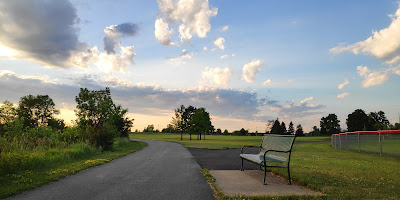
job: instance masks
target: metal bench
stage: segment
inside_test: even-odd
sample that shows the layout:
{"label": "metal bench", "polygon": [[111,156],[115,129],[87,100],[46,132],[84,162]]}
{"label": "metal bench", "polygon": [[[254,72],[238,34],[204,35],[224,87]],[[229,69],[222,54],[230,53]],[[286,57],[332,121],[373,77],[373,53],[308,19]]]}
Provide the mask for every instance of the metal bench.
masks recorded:
{"label": "metal bench", "polygon": [[[243,159],[248,161],[259,165],[260,169],[264,168],[264,185],[267,185],[266,180],[266,176],[267,168],[287,168],[288,174],[289,184],[291,184],[290,171],[290,158],[292,149],[296,136],[292,135],[284,135],[264,134],[263,138],[260,146],[248,146],[246,145],[241,148],[241,155],[240,153],[241,161],[241,171],[244,171],[243,164]],[[251,147],[259,147],[260,149],[259,154],[247,154],[243,153],[243,149]]]}

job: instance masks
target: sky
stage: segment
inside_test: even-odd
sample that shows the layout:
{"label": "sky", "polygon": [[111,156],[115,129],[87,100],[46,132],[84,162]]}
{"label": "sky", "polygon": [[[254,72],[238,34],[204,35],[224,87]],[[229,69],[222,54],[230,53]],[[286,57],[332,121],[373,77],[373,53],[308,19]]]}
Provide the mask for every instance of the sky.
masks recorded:
{"label": "sky", "polygon": [[345,129],[347,116],[356,109],[363,109],[366,113],[383,110],[391,123],[399,122],[400,109],[400,2],[385,0],[326,1],[312,0],[289,1],[183,0],[151,0],[147,1],[109,0],[14,0],[0,2],[0,102],[8,100],[16,104],[24,95],[49,95],[61,112],[59,117],[68,122],[75,119],[75,100],[80,88],[99,90],[110,87],[113,100],[129,110],[128,116],[134,119],[134,129],[141,130],[152,123],[160,131],[171,122],[175,109],[181,105],[203,107],[209,112],[215,128],[232,131],[242,128],[262,132],[266,130],[268,121],[277,119],[302,125],[306,132],[319,125],[320,119],[334,112],[340,121],[341,127]]}

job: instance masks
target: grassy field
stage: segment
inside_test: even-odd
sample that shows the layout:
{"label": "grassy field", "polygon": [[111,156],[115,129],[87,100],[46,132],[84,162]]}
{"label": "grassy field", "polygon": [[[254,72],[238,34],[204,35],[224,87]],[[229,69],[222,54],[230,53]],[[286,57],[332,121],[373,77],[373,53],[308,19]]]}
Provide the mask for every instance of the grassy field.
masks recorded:
{"label": "grassy field", "polygon": [[[364,154],[331,148],[329,142],[325,143],[319,143],[299,144],[294,146],[291,164],[291,168],[292,180],[296,183],[307,187],[314,190],[322,192],[324,196],[318,198],[329,199],[400,199],[400,172],[399,168],[400,164],[400,159],[392,157]],[[206,136],[206,140],[198,141],[180,140],[180,135],[174,134],[132,134],[131,138],[162,140],[177,142],[182,144],[187,147],[198,148],[218,149],[227,148],[236,148],[245,145],[258,145],[262,137],[248,136]],[[301,137],[296,139],[298,142],[323,141],[330,137]],[[275,197],[249,197],[242,196],[234,198],[241,199],[252,199],[277,198]],[[286,177],[286,172],[274,169],[273,171],[281,176]],[[217,193],[215,194],[221,199],[227,199],[232,198]],[[289,196],[284,198],[291,198],[296,199],[298,198]]]}
{"label": "grassy field", "polygon": [[[119,139],[115,142],[112,150],[103,152],[86,144],[80,143],[64,149],[36,150],[21,157],[23,163],[30,163],[29,165],[23,166],[23,170],[12,170],[15,172],[0,176],[0,199],[43,185],[82,170],[111,161],[112,160],[144,148],[148,144],[141,142],[136,142],[124,139]],[[10,162],[21,163],[12,156]],[[0,164],[4,163],[4,159]],[[13,166],[17,168],[19,166]]]}
{"label": "grassy field", "polygon": [[[197,135],[192,135],[192,140],[189,140],[189,135],[184,133],[182,141],[180,138],[180,134],[175,134],[153,133],[133,133],[129,136],[135,139],[158,140],[168,141],[175,142],[182,144],[187,148],[193,148],[216,149],[240,148],[244,145],[250,145],[259,146],[261,142],[262,136],[234,136],[212,135],[206,135],[206,140],[197,140]],[[324,137],[298,137],[295,142],[305,142],[326,141],[330,141],[330,137],[322,136]]]}

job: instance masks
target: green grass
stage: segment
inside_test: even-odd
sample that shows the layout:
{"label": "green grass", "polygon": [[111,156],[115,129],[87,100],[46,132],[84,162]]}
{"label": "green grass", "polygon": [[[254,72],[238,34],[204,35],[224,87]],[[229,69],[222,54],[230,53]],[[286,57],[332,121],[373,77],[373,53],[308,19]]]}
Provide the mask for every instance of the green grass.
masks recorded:
{"label": "green grass", "polygon": [[[22,167],[16,166],[12,173],[3,174],[0,178],[0,199],[19,193],[26,190],[32,189],[59,179],[87,168],[105,163],[128,154],[139,150],[148,145],[146,143],[127,140],[118,139],[114,144],[113,150],[103,152],[88,145],[81,143],[72,145],[68,148],[44,150],[40,150],[28,153],[21,158],[21,163],[14,159],[9,161],[20,165],[25,163],[29,163]],[[6,164],[14,164],[9,162]],[[11,156],[10,156],[10,158],[16,158]]]}
{"label": "green grass", "polygon": [[[292,181],[298,184],[323,193],[325,195],[317,198],[328,199],[400,199],[400,169],[399,171],[400,162],[399,158],[384,156],[365,154],[332,148],[329,143],[312,143],[295,145],[292,154],[291,169]],[[178,142],[188,147],[199,148],[217,149],[228,148],[236,148],[245,145],[259,145],[262,137],[246,136],[206,136],[207,140],[197,141],[180,140],[180,136],[175,134],[161,134],[131,134],[132,138],[163,140]],[[252,196],[254,197],[242,196],[229,197],[214,189],[219,199],[281,199],[298,199],[303,197],[290,196],[280,197]],[[329,139],[329,137],[298,137],[297,142],[319,141]],[[285,177],[287,176],[286,170],[273,169],[273,172]]]}
{"label": "green grass", "polygon": [[[235,136],[213,135],[206,135],[206,140],[197,140],[197,135],[192,135],[192,140],[189,140],[189,134],[183,134],[183,140],[180,139],[182,135],[177,134],[153,133],[132,133],[129,138],[139,139],[154,140],[158,140],[176,142],[181,144],[188,148],[220,149],[240,148],[244,145],[248,145],[259,146],[261,142],[262,136]],[[296,142],[303,142],[326,141],[330,141],[330,137],[322,136],[324,137],[300,137],[296,138]]]}

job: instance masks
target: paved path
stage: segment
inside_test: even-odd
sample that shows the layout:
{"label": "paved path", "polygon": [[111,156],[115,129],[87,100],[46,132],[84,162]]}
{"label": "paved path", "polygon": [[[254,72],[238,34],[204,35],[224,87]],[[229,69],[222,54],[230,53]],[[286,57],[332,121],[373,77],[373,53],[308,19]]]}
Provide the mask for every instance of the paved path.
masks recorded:
{"label": "paved path", "polygon": [[137,152],[96,167],[85,170],[52,183],[36,189],[12,197],[11,199],[81,199],[175,199],[202,199],[200,200],[215,199],[213,191],[204,179],[200,172],[201,168],[196,162],[190,152],[181,145],[176,143],[161,141],[156,141],[144,140],[149,146]]}

